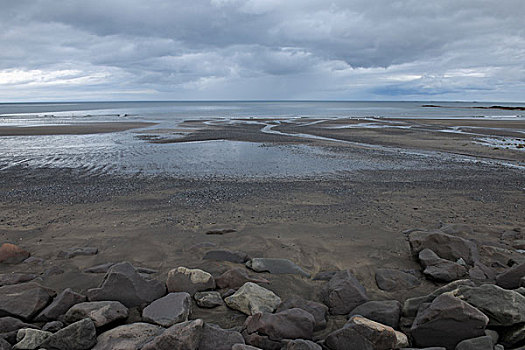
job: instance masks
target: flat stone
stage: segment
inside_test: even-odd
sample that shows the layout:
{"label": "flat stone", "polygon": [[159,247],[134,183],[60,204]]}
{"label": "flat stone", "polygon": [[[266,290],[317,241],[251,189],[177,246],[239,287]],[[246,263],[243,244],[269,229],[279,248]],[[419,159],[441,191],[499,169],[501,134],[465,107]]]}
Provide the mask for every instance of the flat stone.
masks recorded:
{"label": "flat stone", "polygon": [[151,322],[165,327],[169,327],[176,323],[187,321],[191,310],[191,297],[188,293],[182,292],[177,293],[171,293],[161,298],[154,301],[143,310],[142,316],[145,321]]}
{"label": "flat stone", "polygon": [[306,277],[310,277],[310,274],[297,265],[293,262],[287,259],[269,258],[254,258],[249,261],[246,264],[247,267],[257,272],[268,272],[274,274],[297,274]]}
{"label": "flat stone", "polygon": [[259,312],[266,312],[270,313],[274,311],[281,302],[281,299],[271,291],[264,288],[254,283],[247,282],[236,292],[232,295],[226,298],[225,299],[226,304],[231,308],[242,312],[248,315],[252,315]]}
{"label": "flat stone", "polygon": [[465,260],[468,264],[472,265],[479,260],[479,252],[477,246],[474,242],[455,236],[438,231],[426,232],[416,231],[409,234],[409,240],[411,248],[414,254],[419,254],[419,252],[427,248],[433,251],[440,257],[447,260],[456,261],[461,258]]}
{"label": "flat stone", "polygon": [[214,289],[216,288],[215,281],[212,275],[200,269],[191,269],[184,267],[179,267],[169,271],[166,285],[169,292],[186,292],[193,296],[196,292]]}
{"label": "flat stone", "polygon": [[419,259],[424,269],[423,272],[426,275],[437,281],[448,282],[459,279],[467,274],[467,269],[461,265],[445,259],[440,258],[436,253],[429,249],[424,249],[419,252]]}
{"label": "flat stone", "polygon": [[461,300],[448,294],[443,294],[434,299],[431,305],[418,313],[411,329],[411,334],[415,344],[419,346],[442,346],[448,349],[453,349],[460,341],[485,335],[484,331],[488,321],[488,317],[484,315],[481,311]]}
{"label": "flat stone", "polygon": [[368,301],[368,297],[365,289],[360,283],[347,269],[336,273],[323,287],[321,294],[323,301],[329,308],[331,314],[338,315],[342,315],[347,314],[356,307]]}
{"label": "flat stone", "polygon": [[71,289],[67,288],[57,295],[53,301],[43,310],[40,313],[34,320],[41,322],[51,320],[55,320],[59,318],[59,316],[63,315],[74,305],[86,301],[86,297],[83,295],[75,292]]}
{"label": "flat stone", "polygon": [[20,263],[29,258],[30,254],[29,252],[25,250],[14,244],[9,243],[5,243],[0,246],[0,263],[9,264],[16,264]]}
{"label": "flat stone", "polygon": [[522,263],[513,267],[498,275],[496,279],[496,284],[501,287],[507,289],[515,289],[520,287],[520,280],[525,277],[525,263]]}
{"label": "flat stone", "polygon": [[297,296],[294,296],[287,299],[278,306],[275,312],[280,312],[289,309],[295,308],[299,308],[308,312],[314,317],[315,321],[314,330],[320,330],[326,328],[326,319],[328,312],[328,307],[325,305],[317,302],[304,299]]}
{"label": "flat stone", "polygon": [[196,303],[199,307],[206,308],[212,308],[223,305],[224,303],[222,298],[219,292],[211,291],[207,291],[209,292],[197,292],[194,296]]}
{"label": "flat stone", "polygon": [[247,318],[245,322],[244,327],[248,334],[257,333],[268,336],[271,340],[294,339],[312,339],[315,322],[314,317],[307,311],[297,308],[292,308],[274,314],[265,312],[261,313],[257,313]]}
{"label": "flat stone", "polygon": [[457,344],[455,350],[493,350],[494,345],[492,341],[492,338],[488,336],[483,336],[475,338],[469,339],[464,340]]}
{"label": "flat stone", "polygon": [[66,322],[73,323],[89,317],[97,328],[107,325],[116,321],[124,319],[128,317],[128,309],[121,303],[117,301],[98,301],[96,302],[85,302],[74,305],[69,309],[65,315]]}
{"label": "flat stone", "polygon": [[106,263],[93,266],[84,270],[83,271],[83,272],[88,273],[107,273],[112,266],[116,264],[112,262],[108,262],[110,263]]}
{"label": "flat stone", "polygon": [[235,263],[244,263],[249,260],[249,256],[244,252],[225,250],[212,250],[205,253],[203,259],[206,260],[223,261],[227,261]]}
{"label": "flat stone", "polygon": [[162,283],[154,279],[147,279],[141,276],[133,266],[127,262],[123,262],[114,265],[110,268],[99,288],[89,289],[87,293],[88,300],[93,301],[103,301],[110,300],[119,301],[127,307],[133,307],[152,302],[166,294],[166,288]]}
{"label": "flat stone", "polygon": [[55,294],[53,291],[38,284],[33,282],[26,283],[0,287],[0,316],[13,316],[28,320],[30,319],[44,308]]}
{"label": "flat stone", "polygon": [[297,339],[295,340],[291,340],[286,342],[286,347],[283,347],[283,350],[322,350],[322,347],[312,341],[308,340],[301,339]]}
{"label": "flat stone", "polygon": [[375,274],[375,278],[377,286],[382,290],[389,291],[394,291],[411,289],[416,287],[420,285],[419,279],[412,274],[397,270],[391,269],[377,269]]}
{"label": "flat stone", "polygon": [[7,273],[5,274],[0,274],[0,286],[17,284],[31,281],[37,277],[38,276],[34,274],[20,273]]}
{"label": "flat stone", "polygon": [[235,289],[240,287],[248,282],[257,283],[269,283],[269,281],[265,279],[252,277],[248,275],[248,273],[243,269],[237,268],[228,270],[220,275],[216,280],[217,287],[224,289],[231,288]]}
{"label": "flat stone", "polygon": [[117,327],[109,330],[99,335],[97,339],[97,343],[93,350],[140,350],[142,346],[154,339],[156,337],[164,332],[164,328],[152,324],[139,322],[131,324],[123,325]]}
{"label": "flat stone", "polygon": [[98,252],[98,248],[94,247],[77,247],[79,248],[74,248],[67,250],[60,251],[58,254],[58,257],[61,258],[69,259],[78,256],[83,256],[96,255]]}
{"label": "flat stone", "polygon": [[51,332],[43,331],[35,329],[28,328],[26,329],[22,329],[18,330],[17,337],[17,343],[13,347],[13,349],[27,349],[29,350],[38,349],[43,342],[52,334]]}
{"label": "flat stone", "polygon": [[349,316],[360,315],[366,318],[371,320],[391,327],[395,329],[399,329],[399,322],[401,311],[401,304],[396,300],[391,300],[387,301],[370,301],[365,303],[358,306],[350,312]]}
{"label": "flat stone", "polygon": [[188,321],[176,324],[172,326],[143,346],[141,350],[198,350],[202,335],[202,330],[204,326],[204,321],[200,319],[195,319],[197,320]]}
{"label": "flat stone", "polygon": [[234,344],[244,343],[244,339],[242,335],[238,332],[233,330],[226,330],[214,324],[210,323],[205,323],[203,328],[198,350],[231,350]]}
{"label": "flat stone", "polygon": [[96,335],[96,329],[92,319],[87,318],[74,323],[64,328],[53,334],[48,338],[45,341],[42,345],[43,348],[57,350],[87,350],[92,348],[97,342]]}

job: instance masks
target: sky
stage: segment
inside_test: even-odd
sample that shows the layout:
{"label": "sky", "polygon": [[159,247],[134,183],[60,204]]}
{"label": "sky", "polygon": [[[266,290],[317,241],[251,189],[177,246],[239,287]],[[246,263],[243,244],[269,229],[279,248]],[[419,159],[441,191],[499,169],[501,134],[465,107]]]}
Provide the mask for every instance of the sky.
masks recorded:
{"label": "sky", "polygon": [[355,0],[110,0],[0,0],[0,101],[181,100],[398,100],[525,101],[525,0]]}

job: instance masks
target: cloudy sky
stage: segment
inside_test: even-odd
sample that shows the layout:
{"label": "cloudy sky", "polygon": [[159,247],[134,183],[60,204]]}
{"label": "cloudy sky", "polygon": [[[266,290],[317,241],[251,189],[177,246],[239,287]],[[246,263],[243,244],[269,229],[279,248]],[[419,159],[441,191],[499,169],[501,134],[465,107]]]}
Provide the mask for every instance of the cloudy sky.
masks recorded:
{"label": "cloudy sky", "polygon": [[454,100],[525,101],[525,0],[513,0],[256,0],[0,0],[0,101],[99,100],[270,99],[397,100]]}

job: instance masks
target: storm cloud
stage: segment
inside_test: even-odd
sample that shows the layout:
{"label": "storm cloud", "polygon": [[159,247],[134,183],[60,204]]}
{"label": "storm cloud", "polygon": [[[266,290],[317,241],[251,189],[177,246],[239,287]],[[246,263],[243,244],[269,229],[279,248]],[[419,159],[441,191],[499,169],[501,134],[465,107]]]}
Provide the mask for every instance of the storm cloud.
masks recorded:
{"label": "storm cloud", "polygon": [[195,0],[189,1],[131,0],[78,1],[66,0],[0,0],[0,101],[58,100],[131,100],[233,99],[456,100],[522,101],[525,94],[525,2],[521,0],[484,1],[356,0],[335,1],[309,0]]}

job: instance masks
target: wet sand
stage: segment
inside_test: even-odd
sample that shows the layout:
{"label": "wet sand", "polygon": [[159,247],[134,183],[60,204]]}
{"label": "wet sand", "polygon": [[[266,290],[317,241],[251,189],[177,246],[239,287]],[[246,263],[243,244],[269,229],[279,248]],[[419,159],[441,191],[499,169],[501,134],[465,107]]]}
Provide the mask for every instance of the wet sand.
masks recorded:
{"label": "wet sand", "polygon": [[25,136],[48,135],[79,135],[90,134],[109,133],[123,131],[155,125],[155,123],[139,122],[95,122],[91,123],[78,123],[59,125],[53,125],[31,126],[24,127],[14,126],[0,126],[0,136]]}

